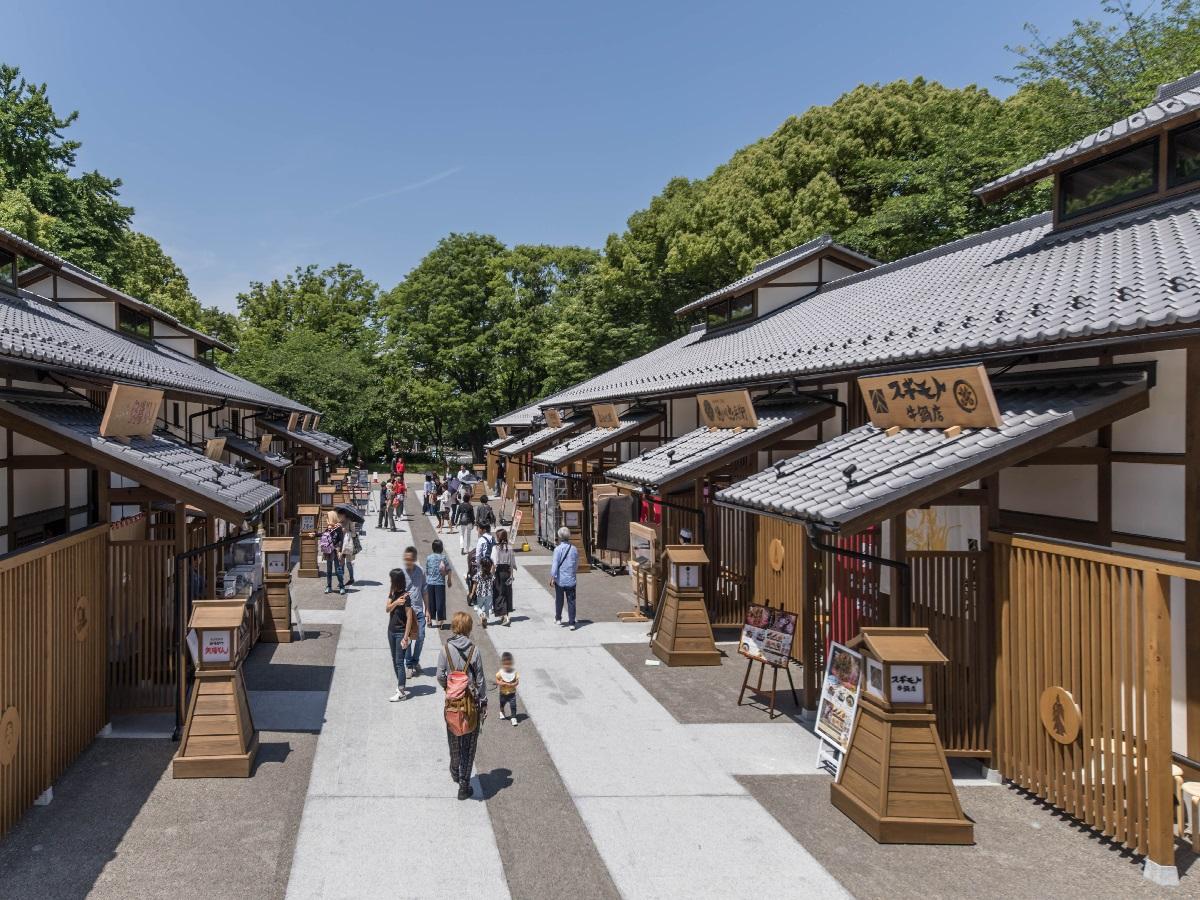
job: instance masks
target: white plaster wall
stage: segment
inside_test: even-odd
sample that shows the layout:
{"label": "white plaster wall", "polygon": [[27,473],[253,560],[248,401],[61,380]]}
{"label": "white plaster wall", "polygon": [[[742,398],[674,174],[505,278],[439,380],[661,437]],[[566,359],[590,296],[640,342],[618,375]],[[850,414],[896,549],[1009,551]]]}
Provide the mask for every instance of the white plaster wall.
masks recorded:
{"label": "white plaster wall", "polygon": [[71,507],[76,507],[86,505],[88,498],[88,474],[86,469],[72,469],[69,474],[70,484],[70,503]]}
{"label": "white plaster wall", "polygon": [[698,411],[696,398],[674,399],[670,401],[668,421],[669,428],[668,433],[668,438],[678,437],[695,429],[698,424]]}
{"label": "white plaster wall", "polygon": [[[762,287],[758,289],[757,306],[759,317],[767,314],[816,291],[817,287]],[[796,278],[797,281],[806,279]],[[816,277],[814,272],[812,279]]]}
{"label": "white plaster wall", "polygon": [[7,468],[0,468],[0,526],[4,526],[8,525],[8,519],[7,515],[8,505],[8,489]]}
{"label": "white plaster wall", "polygon": [[818,261],[814,259],[797,268],[783,273],[771,279],[765,284],[770,285],[781,283],[790,284],[801,282],[813,282],[818,281],[819,273]]}
{"label": "white plaster wall", "polygon": [[1093,466],[1029,466],[1008,468],[1000,471],[1000,508],[1014,511],[1057,516],[1094,521],[1098,519],[1097,500],[1097,469]]}
{"label": "white plaster wall", "polygon": [[69,526],[69,531],[77,531],[87,527],[88,523],[87,513],[74,514],[70,519]]}
{"label": "white plaster wall", "polygon": [[56,507],[61,507],[64,503],[64,483],[62,470],[25,469],[20,471],[19,476],[13,478],[13,514],[17,517]]}
{"label": "white plaster wall", "polygon": [[134,488],[140,486],[137,482],[124,476],[114,472],[110,472],[110,489]]}
{"label": "white plaster wall", "polygon": [[1180,349],[1114,358],[1117,363],[1127,363],[1153,360],[1157,362],[1156,386],[1151,390],[1151,404],[1149,408],[1112,424],[1113,449],[1117,451],[1162,452],[1184,452],[1186,448],[1186,417],[1181,413],[1186,407],[1186,350]]}
{"label": "white plaster wall", "polygon": [[189,337],[160,337],[156,335],[154,339],[155,342],[192,358],[196,356],[194,339]]}
{"label": "white plaster wall", "polygon": [[111,329],[116,330],[117,325],[116,316],[116,304],[112,302],[84,302],[74,303],[67,300],[59,300],[61,306],[85,318]]}
{"label": "white plaster wall", "polygon": [[58,450],[26,436],[18,432],[13,432],[13,452],[17,455],[61,455]]}
{"label": "white plaster wall", "polygon": [[152,333],[155,338],[166,337],[175,337],[184,338],[191,340],[184,332],[158,319],[152,319]]}
{"label": "white plaster wall", "polygon": [[53,277],[48,275],[28,285],[24,288],[31,292],[48,299],[53,299]]}
{"label": "white plaster wall", "polygon": [[1182,540],[1185,535],[1185,467],[1177,465],[1114,463],[1112,467],[1113,529],[1117,531],[1149,536]]}
{"label": "white plaster wall", "polygon": [[855,274],[855,270],[849,268],[831,259],[824,259],[822,274],[824,283],[852,274]]}

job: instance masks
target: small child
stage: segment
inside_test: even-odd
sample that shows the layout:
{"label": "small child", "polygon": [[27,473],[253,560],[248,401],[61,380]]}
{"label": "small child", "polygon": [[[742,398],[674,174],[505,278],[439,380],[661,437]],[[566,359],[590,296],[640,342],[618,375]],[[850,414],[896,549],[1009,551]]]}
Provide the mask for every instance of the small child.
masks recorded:
{"label": "small child", "polygon": [[493,564],[490,558],[486,557],[478,562],[478,571],[472,584],[468,596],[468,600],[478,615],[481,626],[487,628],[488,618],[491,614],[495,591],[495,580],[493,570]]}
{"label": "small child", "polygon": [[506,703],[511,711],[511,723],[514,727],[518,725],[516,700],[519,677],[514,667],[514,659],[512,653],[505,652],[500,656],[501,668],[496,674],[495,678],[499,691],[501,718],[506,719],[510,717],[505,713]]}

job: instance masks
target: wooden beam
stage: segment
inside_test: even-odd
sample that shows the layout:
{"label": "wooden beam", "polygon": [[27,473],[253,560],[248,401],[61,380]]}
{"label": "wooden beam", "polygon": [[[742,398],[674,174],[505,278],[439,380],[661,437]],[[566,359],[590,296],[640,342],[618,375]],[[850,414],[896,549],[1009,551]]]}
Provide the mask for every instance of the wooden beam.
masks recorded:
{"label": "wooden beam", "polygon": [[[1200,562],[1200,458],[1200,347],[1193,345],[1187,349],[1186,361],[1185,440],[1186,455],[1184,496],[1183,501],[1185,512],[1185,558]],[[1200,759],[1200,585],[1189,581],[1185,585],[1185,624],[1184,649],[1186,716],[1186,738],[1187,756]]]}
{"label": "wooden beam", "polygon": [[1185,465],[1188,457],[1188,453],[1143,452],[1113,451],[1109,455],[1111,462],[1116,463],[1175,465]]}

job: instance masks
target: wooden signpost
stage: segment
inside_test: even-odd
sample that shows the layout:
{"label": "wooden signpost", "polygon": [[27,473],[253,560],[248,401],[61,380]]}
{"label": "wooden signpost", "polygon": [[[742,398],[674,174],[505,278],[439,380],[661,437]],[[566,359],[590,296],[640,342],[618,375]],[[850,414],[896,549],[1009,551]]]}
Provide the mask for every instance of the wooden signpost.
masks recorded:
{"label": "wooden signpost", "polygon": [[738,428],[742,429],[757,428],[758,421],[749,392],[745,390],[702,394],[697,396],[699,422],[702,426],[717,429]]}
{"label": "wooden signpost", "polygon": [[115,383],[111,389],[100,427],[100,436],[121,438],[149,436],[153,431],[163,399],[163,391]]}
{"label": "wooden signpost", "polygon": [[292,605],[290,590],[291,578],[291,560],[292,538],[288,537],[263,538],[265,618],[261,639],[267,642],[288,643],[292,641],[291,611]]}
{"label": "wooden signpost", "polygon": [[668,545],[664,554],[667,564],[667,581],[661,614],[656,616],[657,626],[651,646],[653,653],[669,666],[721,665],[721,654],[716,648],[705,602],[703,586],[703,568],[709,561],[704,549],[697,545]]}
{"label": "wooden signpost", "polygon": [[611,429],[617,429],[620,425],[620,419],[615,404],[606,403],[604,404],[594,404],[591,408],[596,428]]}
{"label": "wooden signpost", "polygon": [[[529,534],[532,529],[532,504],[533,500],[532,483],[528,482],[519,482],[514,485],[517,511],[514,515],[513,533],[514,537],[523,533]],[[520,521],[515,517],[520,514]]]}
{"label": "wooden signpost", "polygon": [[884,430],[894,427],[906,429],[1000,428],[1002,421],[986,369],[981,365],[921,371],[858,378],[858,383],[872,424]]}
{"label": "wooden signpost", "polygon": [[753,666],[756,662],[761,664],[755,693],[762,695],[763,691],[762,684],[766,668],[770,666],[773,670],[769,719],[776,718],[777,683],[779,670],[783,669],[788,679],[794,703],[798,709],[800,704],[790,670],[791,647],[794,640],[798,616],[781,608],[773,609],[765,605],[751,605],[748,609],[740,640],[738,650],[748,661],[737,704],[742,706]]}
{"label": "wooden signpost", "polygon": [[578,552],[578,571],[583,572],[590,571],[591,567],[585,546],[583,531],[584,525],[584,503],[579,500],[564,500],[559,502],[562,526],[567,528],[571,535],[570,541],[576,548]]}
{"label": "wooden signpost", "polygon": [[301,577],[319,577],[320,573],[319,568],[317,539],[321,507],[316,504],[301,504],[297,506],[298,528],[300,535],[300,560],[297,574]]}

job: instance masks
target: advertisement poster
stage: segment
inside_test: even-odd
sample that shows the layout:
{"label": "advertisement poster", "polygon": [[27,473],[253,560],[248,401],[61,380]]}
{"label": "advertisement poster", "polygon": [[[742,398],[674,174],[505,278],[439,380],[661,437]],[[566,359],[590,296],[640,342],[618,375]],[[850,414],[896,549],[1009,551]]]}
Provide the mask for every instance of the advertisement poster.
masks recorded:
{"label": "advertisement poster", "polygon": [[739,644],[739,652],[745,657],[777,666],[788,666],[797,622],[795,614],[758,605],[750,605]]}
{"label": "advertisement poster", "polygon": [[831,643],[829,651],[825,677],[818,710],[817,729],[819,735],[844,753],[848,747],[854,719],[857,710],[864,672],[863,657],[858,653],[838,643]]}
{"label": "advertisement poster", "polygon": [[210,663],[215,662],[230,662],[231,644],[231,631],[204,631],[201,649],[203,660]]}

